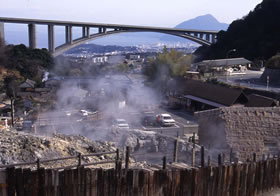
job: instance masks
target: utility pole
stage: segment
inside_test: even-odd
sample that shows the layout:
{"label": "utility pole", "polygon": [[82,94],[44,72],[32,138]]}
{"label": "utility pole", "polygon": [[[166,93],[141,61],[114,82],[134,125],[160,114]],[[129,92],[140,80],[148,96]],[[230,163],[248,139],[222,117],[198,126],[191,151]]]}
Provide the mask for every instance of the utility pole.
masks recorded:
{"label": "utility pole", "polygon": [[14,127],[14,119],[15,115],[13,114],[15,114],[14,103],[14,97],[9,98],[11,99],[11,119],[12,127]]}
{"label": "utility pole", "polygon": [[236,52],[238,50],[234,49],[229,50],[226,54],[226,58],[228,58],[230,53],[232,52]]}
{"label": "utility pole", "polygon": [[267,91],[269,88],[269,76],[267,76]]}

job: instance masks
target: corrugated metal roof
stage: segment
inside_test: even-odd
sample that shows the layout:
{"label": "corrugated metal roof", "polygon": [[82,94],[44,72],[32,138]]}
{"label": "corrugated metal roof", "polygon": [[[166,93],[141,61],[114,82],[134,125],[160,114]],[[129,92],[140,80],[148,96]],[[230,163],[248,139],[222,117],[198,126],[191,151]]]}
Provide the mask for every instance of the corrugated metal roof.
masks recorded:
{"label": "corrugated metal roof", "polygon": [[226,66],[241,65],[248,64],[252,63],[252,62],[244,58],[231,58],[227,59],[223,59],[209,60],[205,60],[201,62],[196,63],[196,65],[201,66]]}

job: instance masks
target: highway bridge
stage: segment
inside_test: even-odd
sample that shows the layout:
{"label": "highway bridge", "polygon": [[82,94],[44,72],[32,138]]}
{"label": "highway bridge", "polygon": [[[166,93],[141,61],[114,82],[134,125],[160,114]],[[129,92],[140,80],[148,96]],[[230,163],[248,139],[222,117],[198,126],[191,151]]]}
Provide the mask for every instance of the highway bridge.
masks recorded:
{"label": "highway bridge", "polygon": [[[5,40],[5,36],[4,29],[5,23],[28,24],[28,32],[29,48],[37,48],[36,29],[36,25],[48,25],[48,50],[52,53],[54,57],[59,55],[70,49],[79,45],[98,38],[119,33],[136,32],[151,32],[162,33],[176,36],[190,40],[202,45],[210,45],[216,42],[216,38],[218,31],[205,30],[185,29],[166,28],[160,27],[141,26],[131,25],[111,24],[82,22],[64,21],[50,20],[34,19],[16,18],[12,18],[0,17],[0,39]],[[55,48],[55,35],[54,26],[65,26],[65,43]],[[74,40],[73,37],[72,27],[80,27],[82,30],[82,37]],[[97,33],[91,33],[92,28],[97,29]]]}

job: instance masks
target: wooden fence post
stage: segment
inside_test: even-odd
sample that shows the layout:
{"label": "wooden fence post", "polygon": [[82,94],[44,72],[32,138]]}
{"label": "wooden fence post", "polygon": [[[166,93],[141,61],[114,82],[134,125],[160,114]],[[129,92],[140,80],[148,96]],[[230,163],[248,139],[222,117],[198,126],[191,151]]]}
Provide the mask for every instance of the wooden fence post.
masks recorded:
{"label": "wooden fence post", "polygon": [[234,149],[230,148],[230,160],[229,158],[230,164],[232,164],[233,160],[233,150]]}
{"label": "wooden fence post", "polygon": [[208,156],[208,167],[212,166],[211,165],[211,158],[212,157]]}
{"label": "wooden fence post", "polygon": [[165,170],[166,168],[166,156],[164,156],[162,160],[163,160],[163,165],[162,169]]}
{"label": "wooden fence post", "polygon": [[140,148],[140,142],[138,137],[137,139],[137,143],[134,149],[134,151],[138,151]]}
{"label": "wooden fence post", "polygon": [[205,160],[204,157],[205,159],[204,151],[205,153],[204,148],[204,146],[201,146],[201,166],[202,168],[205,167]]}
{"label": "wooden fence post", "polygon": [[0,171],[0,194],[1,196],[5,196],[9,195],[7,193],[7,185],[6,176],[7,174],[5,170],[1,170],[3,171]]}
{"label": "wooden fence post", "polygon": [[256,153],[253,153],[253,162],[256,162]]}
{"label": "wooden fence post", "polygon": [[117,148],[116,153],[115,168],[116,173],[119,174],[121,169],[121,164],[119,152],[119,148],[118,150]]}
{"label": "wooden fence post", "polygon": [[126,151],[125,164],[125,169],[128,169],[129,167],[129,163],[130,151],[130,147],[128,146],[126,147]]}
{"label": "wooden fence post", "polygon": [[178,158],[178,140],[177,138],[174,142],[174,149],[173,162],[177,162]]}
{"label": "wooden fence post", "polygon": [[116,152],[116,160],[119,160],[120,158],[119,153],[119,149],[117,149]]}
{"label": "wooden fence post", "polygon": [[193,133],[192,139],[192,143],[195,144],[195,133]]}
{"label": "wooden fence post", "polygon": [[221,166],[222,164],[222,158],[221,154],[218,154],[218,165]]}
{"label": "wooden fence post", "polygon": [[11,195],[15,195],[16,189],[16,183],[15,168],[13,167],[9,167],[6,169],[7,175],[7,186],[8,184],[7,191],[9,196]]}
{"label": "wooden fence post", "polygon": [[82,156],[80,152],[78,155],[78,164],[79,168],[81,166],[81,162]]}
{"label": "wooden fence post", "polygon": [[38,158],[36,162],[37,166],[37,171],[40,167],[40,159]]}
{"label": "wooden fence post", "polygon": [[195,167],[195,145],[193,142],[192,155],[192,166]]}

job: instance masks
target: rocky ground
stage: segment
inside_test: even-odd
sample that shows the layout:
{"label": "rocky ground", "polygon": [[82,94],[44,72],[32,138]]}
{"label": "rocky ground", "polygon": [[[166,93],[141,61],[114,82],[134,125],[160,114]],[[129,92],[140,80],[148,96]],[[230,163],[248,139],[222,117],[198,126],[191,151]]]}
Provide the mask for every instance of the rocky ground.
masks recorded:
{"label": "rocky ground", "polygon": [[[135,129],[127,129],[117,130],[107,129],[105,132],[103,128],[103,131],[97,129],[94,133],[94,138],[98,140],[108,141],[112,141],[117,147],[121,149],[126,146],[130,146],[132,150],[131,154],[134,159],[138,161],[145,161],[150,164],[162,164],[162,159],[165,155],[168,162],[173,160],[174,151],[174,147],[176,138],[164,135],[151,131],[146,131]],[[188,138],[180,138],[178,144],[178,161],[186,163],[191,165],[192,155],[192,150],[193,144],[190,142],[188,142]],[[200,163],[199,162],[200,158],[200,146],[196,145],[196,162]],[[90,134],[89,137],[93,137]],[[207,151],[205,156],[207,157]],[[102,133],[103,134],[97,134]]]}
{"label": "rocky ground", "polygon": [[[92,141],[82,136],[69,136],[61,134],[54,134],[51,136],[43,136],[10,130],[4,129],[0,129],[0,164],[10,164],[26,162],[31,162],[35,161],[39,158],[42,160],[47,159],[51,159],[61,157],[71,156],[75,156],[79,154],[87,154],[101,152],[116,151],[116,147],[112,143],[108,142],[102,142]],[[115,160],[115,155],[111,155],[106,155],[90,157],[84,157],[82,161],[85,163],[102,161],[107,160]],[[73,164],[77,164],[77,160],[67,160],[61,161],[51,162],[44,166],[52,168],[64,166]]]}
{"label": "rocky ground", "polygon": [[[35,162],[38,158],[41,160],[72,156],[78,156],[79,153],[83,154],[87,154],[112,151],[113,153],[118,147],[122,153],[122,150],[127,146],[131,146],[131,166],[141,168],[151,166],[148,164],[162,164],[162,156],[166,156],[168,161],[172,161],[174,150],[174,143],[176,138],[162,135],[151,131],[133,130],[134,129],[120,130],[105,129],[96,130],[86,137],[79,135],[51,134],[47,136],[6,129],[0,129],[0,164],[4,165],[27,162]],[[185,138],[180,138],[178,146],[178,160],[189,163],[191,159],[191,155],[192,143],[189,143]],[[57,168],[72,165],[77,165],[79,159],[74,159],[72,160],[56,161],[42,164],[43,167],[50,168]],[[82,162],[87,163],[111,160],[115,160],[115,154],[111,154],[109,155],[94,156],[88,157],[83,157]],[[113,167],[115,164],[98,165],[98,167]],[[196,150],[199,154],[200,147],[196,145]],[[124,160],[123,152],[119,157]],[[31,167],[36,168],[35,164]]]}

